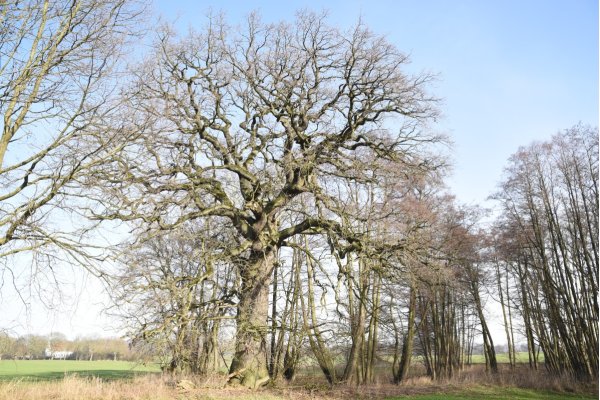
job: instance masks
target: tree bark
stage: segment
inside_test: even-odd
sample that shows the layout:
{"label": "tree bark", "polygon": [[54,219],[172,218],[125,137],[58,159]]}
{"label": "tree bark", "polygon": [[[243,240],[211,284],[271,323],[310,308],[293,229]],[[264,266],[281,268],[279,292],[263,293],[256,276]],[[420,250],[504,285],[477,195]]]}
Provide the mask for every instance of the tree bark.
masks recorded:
{"label": "tree bark", "polygon": [[[499,297],[499,301],[501,306],[505,332],[507,340],[507,347],[509,362],[511,369],[515,367],[514,361],[513,346],[511,336],[512,327],[509,323],[506,310],[510,305],[505,303],[502,282],[502,277],[500,269],[500,262],[497,260],[495,260],[497,284]],[[508,273],[506,273],[506,279],[508,283]],[[507,286],[507,296],[509,292],[508,284]]]}
{"label": "tree bark", "polygon": [[381,276],[377,275],[373,276],[372,307],[371,316],[369,326],[369,334],[367,342],[367,352],[364,371],[364,382],[374,383],[375,377],[375,369],[376,351],[378,340],[379,318],[381,280]]}
{"label": "tree bark", "polygon": [[497,373],[498,371],[497,361],[492,337],[486,322],[485,316],[484,316],[482,303],[479,294],[479,289],[475,282],[472,282],[472,293],[474,297],[476,311],[480,322],[484,344],[484,353],[486,356],[486,371],[489,367],[492,373]]}
{"label": "tree bark", "polygon": [[[276,363],[277,357],[277,335],[283,331],[277,331],[277,306],[278,284],[277,273],[278,275],[278,266],[274,264],[273,273],[272,291],[271,330],[271,340],[269,362],[269,375],[275,380],[278,370]],[[282,324],[283,326],[283,319]]]}
{"label": "tree bark", "polygon": [[344,371],[343,380],[349,383],[354,383],[358,384],[362,383],[362,378],[358,372],[359,365],[364,345],[366,312],[365,305],[366,299],[364,298],[366,290],[363,273],[363,261],[359,259],[358,263],[359,286],[358,288],[359,298],[354,300],[353,274],[354,264],[350,258],[346,267],[347,270],[349,313],[351,328],[351,346],[347,362]]}
{"label": "tree bark", "polygon": [[248,265],[241,269],[241,287],[237,318],[237,328],[235,352],[230,368],[230,383],[237,384],[254,389],[267,383],[269,379],[267,359],[267,348],[266,344],[268,327],[267,322],[269,302],[269,286],[275,260],[275,252],[272,248],[264,251],[253,251],[250,256]]}
{"label": "tree bark", "polygon": [[396,374],[394,374],[394,383],[398,384],[406,378],[410,367],[415,330],[416,298],[416,289],[411,285],[410,292],[410,296],[407,333],[404,338],[402,348],[402,353],[398,369]]}

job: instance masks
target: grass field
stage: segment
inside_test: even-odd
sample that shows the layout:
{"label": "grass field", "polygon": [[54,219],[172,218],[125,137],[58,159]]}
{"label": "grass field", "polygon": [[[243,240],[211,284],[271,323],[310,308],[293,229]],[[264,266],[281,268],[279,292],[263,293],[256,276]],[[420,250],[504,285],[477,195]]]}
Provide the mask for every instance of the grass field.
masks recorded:
{"label": "grass field", "polygon": [[[529,363],[528,353],[526,352],[516,352],[516,363]],[[481,364],[485,363],[485,356],[482,354],[473,354],[472,357],[472,362],[475,364]],[[496,353],[497,363],[508,363],[509,361],[507,353]],[[543,353],[540,353],[538,360],[539,363],[543,363],[544,359]]]}
{"label": "grass field", "polygon": [[70,374],[76,374],[83,377],[98,377],[105,380],[124,379],[132,378],[138,375],[152,373],[160,372],[160,368],[155,364],[144,365],[122,361],[85,361],[63,360],[2,360],[0,363],[0,381],[7,381],[17,379],[29,381],[37,381],[61,379]]}
{"label": "grass field", "polygon": [[[76,374],[83,377],[98,377],[106,380],[127,379],[143,374],[160,372],[160,368],[155,364],[144,365],[122,361],[112,361],[108,360],[92,361],[57,360],[0,360],[0,381],[7,381],[15,379],[30,381],[53,380],[64,378],[65,374]],[[311,368],[306,368],[305,373],[309,375],[321,376],[321,370],[316,365]],[[473,355],[473,364],[485,363],[485,359],[483,355]],[[517,361],[524,363],[528,361],[526,353],[517,353]],[[498,362],[503,363],[508,362],[507,354],[498,354]]]}

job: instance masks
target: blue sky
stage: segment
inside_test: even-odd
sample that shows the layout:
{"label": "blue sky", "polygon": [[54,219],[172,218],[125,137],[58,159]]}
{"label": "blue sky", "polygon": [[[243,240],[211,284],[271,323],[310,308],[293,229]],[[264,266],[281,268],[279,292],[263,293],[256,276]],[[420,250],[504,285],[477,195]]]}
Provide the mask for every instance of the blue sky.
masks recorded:
{"label": "blue sky", "polygon": [[413,71],[426,71],[439,74],[439,79],[431,89],[433,94],[443,99],[442,108],[443,117],[435,128],[450,135],[454,143],[453,153],[454,173],[447,183],[461,201],[480,205],[495,189],[508,158],[520,146],[548,138],[555,133],[581,122],[598,126],[598,2],[594,0],[449,1],[437,0],[409,1],[348,0],[344,1],[241,1],[225,0],[217,1],[155,0],[155,12],[162,14],[167,21],[175,21],[176,28],[183,32],[201,22],[208,9],[224,11],[231,25],[240,22],[251,11],[258,10],[266,21],[291,20],[298,9],[328,10],[332,25],[349,28],[360,17],[373,30],[384,35],[401,50],[411,55]]}

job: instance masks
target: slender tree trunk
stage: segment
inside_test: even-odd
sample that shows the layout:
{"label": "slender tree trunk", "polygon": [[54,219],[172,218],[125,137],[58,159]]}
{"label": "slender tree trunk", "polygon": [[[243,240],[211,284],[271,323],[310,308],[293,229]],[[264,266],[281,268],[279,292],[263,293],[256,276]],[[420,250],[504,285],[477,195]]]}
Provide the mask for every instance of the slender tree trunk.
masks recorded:
{"label": "slender tree trunk", "polygon": [[484,351],[486,355],[486,368],[489,367],[493,373],[497,373],[498,369],[496,357],[493,340],[489,331],[483,311],[483,307],[479,293],[479,287],[477,282],[474,279],[471,283],[472,294],[474,299],[474,303],[480,322],[484,344]]}
{"label": "slender tree trunk", "polygon": [[407,332],[404,338],[402,346],[402,353],[401,358],[397,372],[394,377],[394,383],[401,383],[406,377],[410,367],[415,330],[416,299],[416,289],[411,286],[410,291],[409,310],[408,317]]}
{"label": "slender tree trunk", "polygon": [[[296,328],[293,324],[295,309],[294,303],[296,294],[295,275],[291,272],[289,285],[286,290],[283,278],[281,282],[283,295],[285,296],[284,308],[279,319],[280,323],[278,328],[272,319],[271,329],[272,333],[271,344],[270,373],[271,379],[276,380],[280,375],[282,363],[282,359],[285,350],[286,357],[290,347],[290,343],[296,333]],[[274,270],[274,274],[273,293],[277,292],[277,285],[275,282],[278,276],[283,277],[283,273],[279,274],[278,271],[282,264],[278,263]],[[272,315],[277,315],[276,307],[272,307]],[[273,301],[276,301],[276,296],[273,294]],[[286,334],[289,336],[286,345]]]}
{"label": "slender tree trunk", "polygon": [[359,287],[358,288],[359,297],[354,300],[353,271],[354,266],[351,258],[349,258],[346,268],[347,274],[350,322],[351,326],[351,346],[347,362],[344,371],[343,380],[349,383],[362,383],[358,373],[358,369],[364,342],[366,312],[365,305],[366,299],[364,299],[366,287],[363,277],[363,261],[359,259],[358,264]]}
{"label": "slender tree trunk", "polygon": [[[495,260],[496,268],[497,285],[498,289],[500,303],[502,312],[505,331],[506,336],[507,340],[507,348],[510,368],[514,368],[514,358],[512,341],[511,336],[512,327],[509,324],[506,311],[507,305],[505,303],[502,283],[502,279],[499,262],[498,260]],[[508,286],[507,289],[508,292]]]}
{"label": "slender tree trunk", "polygon": [[516,355],[514,335],[514,331],[513,320],[512,316],[510,294],[509,279],[508,266],[506,269],[506,274],[505,278],[506,282],[506,300],[508,312],[510,331],[510,353],[513,357],[512,361],[512,365],[516,367]]}
{"label": "slender tree trunk", "polygon": [[419,332],[419,338],[423,353],[423,359],[427,374],[432,380],[436,380],[436,370],[434,364],[435,355],[433,354],[432,345],[432,333],[434,330],[432,322],[433,319],[432,314],[434,313],[429,310],[433,308],[433,300],[427,300],[420,296],[418,298],[418,308],[420,319],[421,319]]}
{"label": "slender tree trunk", "polygon": [[[334,361],[325,343],[325,341],[318,327],[314,297],[314,271],[312,261],[307,257],[306,261],[307,273],[307,284],[308,290],[305,302],[305,296],[300,296],[300,302],[302,311],[303,327],[308,336],[309,344],[318,363],[328,382],[332,384],[337,381]],[[297,264],[295,272],[297,275],[297,281],[300,282],[299,273],[301,262],[299,256],[296,256]],[[305,240],[305,247],[309,246]]]}
{"label": "slender tree trunk", "polygon": [[376,355],[376,351],[378,339],[380,300],[381,277],[373,271],[373,283],[374,287],[372,291],[372,305],[371,316],[369,324],[369,334],[367,344],[367,353],[364,374],[364,382],[374,382],[374,374]]}
{"label": "slender tree trunk", "polygon": [[[299,360],[300,354],[299,349],[303,340],[304,331],[299,322],[299,307],[302,285],[298,275],[293,270],[290,276],[290,284],[286,296],[287,298],[285,312],[285,319],[290,322],[285,327],[288,331],[288,339],[285,348],[285,353],[283,357],[283,375],[287,381],[293,381],[295,377],[297,364]],[[282,328],[280,341],[283,352],[283,343],[284,337]],[[296,265],[293,261],[292,268]]]}
{"label": "slender tree trunk", "polygon": [[277,308],[278,276],[277,278],[278,270],[278,263],[275,263],[273,270],[272,297],[271,324],[271,339],[270,348],[269,369],[269,373],[272,378],[275,379],[277,374],[277,367],[276,363],[277,357],[277,347],[276,349],[277,341]]}

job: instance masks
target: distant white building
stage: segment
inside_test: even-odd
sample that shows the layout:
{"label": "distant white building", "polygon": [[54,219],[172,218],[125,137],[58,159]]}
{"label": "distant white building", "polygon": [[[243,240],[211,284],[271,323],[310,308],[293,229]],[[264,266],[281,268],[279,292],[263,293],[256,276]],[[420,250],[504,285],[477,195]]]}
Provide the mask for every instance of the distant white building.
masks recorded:
{"label": "distant white building", "polygon": [[64,360],[72,356],[73,355],[73,351],[53,351],[49,348],[45,348],[45,357],[48,359],[60,359]]}

